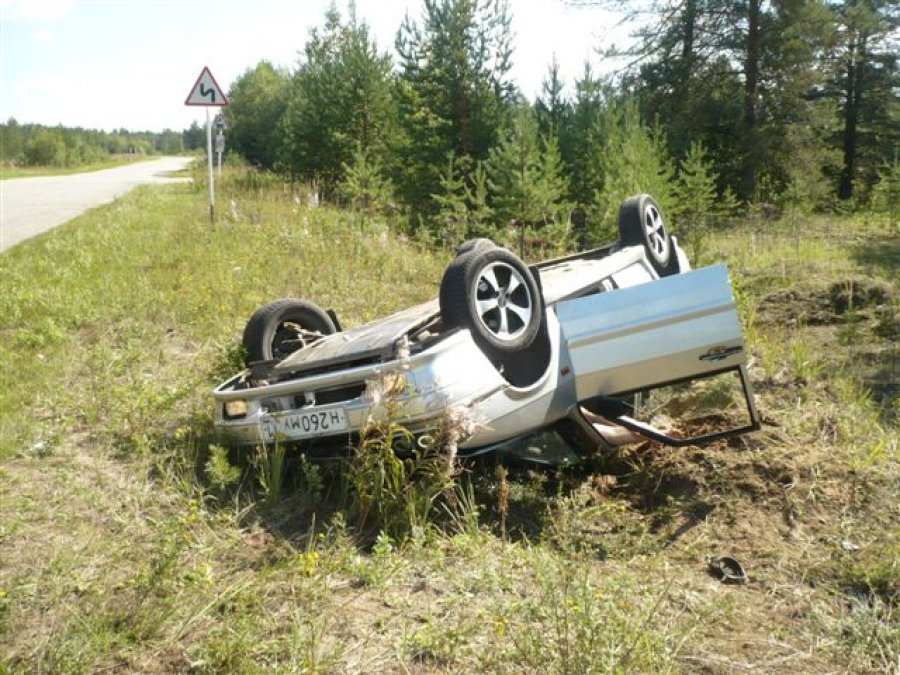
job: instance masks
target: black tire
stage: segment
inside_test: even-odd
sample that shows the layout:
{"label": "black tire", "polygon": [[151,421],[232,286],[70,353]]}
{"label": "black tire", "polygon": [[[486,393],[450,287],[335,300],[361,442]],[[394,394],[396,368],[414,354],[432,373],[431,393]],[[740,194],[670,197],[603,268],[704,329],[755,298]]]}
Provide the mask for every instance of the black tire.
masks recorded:
{"label": "black tire", "polygon": [[666,276],[677,272],[677,257],[674,253],[672,243],[660,208],[657,202],[647,193],[630,197],[623,202],[620,208],[618,219],[620,243],[625,246],[643,245],[653,267],[660,276]]}
{"label": "black tire", "polygon": [[[444,300],[444,289],[450,287],[456,287],[465,283],[464,280],[465,270],[464,266],[465,260],[473,255],[482,251],[498,247],[492,240],[485,238],[474,238],[465,241],[456,248],[456,256],[446,269],[441,284],[440,296],[442,307]],[[464,325],[463,319],[462,322],[455,323],[452,327]],[[447,323],[446,316],[444,322]]]}
{"label": "black tire", "polygon": [[297,299],[288,298],[277,300],[261,307],[251,316],[243,332],[242,342],[246,352],[245,361],[247,365],[258,361],[281,360],[290,354],[313,343],[322,337],[337,332],[334,323],[326,312],[312,303]]}
{"label": "black tire", "polygon": [[496,247],[496,245],[491,239],[485,238],[474,238],[465,241],[456,248],[456,256],[460,256],[471,251],[480,251]]}
{"label": "black tire", "polygon": [[535,340],[543,321],[543,305],[537,283],[525,264],[514,254],[503,248],[492,247],[470,251],[456,258],[446,271],[442,280],[439,299],[443,321],[448,328],[461,327],[468,328],[477,344],[492,358],[515,353],[528,348]]}

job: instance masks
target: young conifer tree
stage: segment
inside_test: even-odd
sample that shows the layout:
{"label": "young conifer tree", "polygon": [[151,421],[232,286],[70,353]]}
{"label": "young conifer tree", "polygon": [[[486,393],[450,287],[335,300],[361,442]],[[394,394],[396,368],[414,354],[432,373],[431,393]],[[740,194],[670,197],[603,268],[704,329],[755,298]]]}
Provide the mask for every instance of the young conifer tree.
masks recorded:
{"label": "young conifer tree", "polygon": [[460,173],[455,155],[451,151],[447,157],[447,162],[439,177],[439,192],[432,194],[432,198],[437,205],[437,234],[446,246],[454,247],[464,241],[469,232],[469,212],[467,188],[464,180]]}
{"label": "young conifer tree", "polygon": [[595,159],[597,172],[601,177],[601,187],[596,191],[591,226],[596,243],[601,243],[617,237],[617,222],[619,207],[626,198],[635,194],[649,193],[657,200],[666,215],[672,213],[676,206],[674,195],[674,171],[666,149],[661,130],[647,127],[641,121],[637,103],[627,98],[624,102],[609,102],[599,122],[602,127],[603,149]]}
{"label": "young conifer tree", "polygon": [[371,152],[358,143],[351,160],[342,165],[343,178],[338,187],[338,192],[352,208],[369,216],[386,209],[392,201],[393,187],[389,179],[385,177],[385,173],[381,161]]}
{"label": "young conifer tree", "polygon": [[425,0],[420,22],[408,18],[401,27],[396,41],[400,70],[396,89],[402,135],[397,147],[397,183],[407,203],[415,213],[435,214],[439,208],[430,195],[440,194],[439,175],[445,164],[448,151],[454,153],[459,163],[458,168],[467,184],[472,185],[471,173],[479,160],[486,159],[490,148],[495,144],[514,90],[509,74],[512,53],[510,19],[506,0]]}
{"label": "young conifer tree", "polygon": [[697,261],[701,255],[707,232],[717,213],[716,174],[708,157],[706,150],[701,142],[695,142],[690,145],[687,155],[680,165],[679,177],[675,189],[677,209],[673,214],[673,221],[682,240],[691,247],[691,258]]}

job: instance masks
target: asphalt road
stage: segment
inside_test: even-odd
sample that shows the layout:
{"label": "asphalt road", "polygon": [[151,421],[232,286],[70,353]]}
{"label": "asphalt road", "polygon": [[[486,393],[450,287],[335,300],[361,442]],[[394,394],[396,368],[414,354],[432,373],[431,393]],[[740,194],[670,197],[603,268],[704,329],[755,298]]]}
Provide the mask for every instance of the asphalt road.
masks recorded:
{"label": "asphalt road", "polygon": [[160,159],[132,164],[116,168],[80,174],[0,180],[0,252],[5,250],[24,240],[51,229],[79,215],[88,209],[110,202],[137,186],[146,183],[170,182],[174,180],[169,174],[188,165],[192,159],[185,157],[166,157]]}

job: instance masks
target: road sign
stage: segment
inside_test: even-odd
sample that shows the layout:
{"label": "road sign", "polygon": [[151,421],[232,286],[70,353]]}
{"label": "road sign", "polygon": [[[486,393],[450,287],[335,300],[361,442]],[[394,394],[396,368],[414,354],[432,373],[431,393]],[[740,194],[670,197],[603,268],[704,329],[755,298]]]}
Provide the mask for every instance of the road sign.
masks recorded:
{"label": "road sign", "polygon": [[[185,101],[185,105],[192,106],[206,106],[206,121],[207,153],[209,173],[209,195],[210,217],[211,224],[214,224],[214,193],[212,129],[209,107],[220,107],[230,105],[228,100],[215,80],[208,67],[204,67]],[[222,149],[218,151],[221,168],[221,155],[224,148],[224,138],[221,139]],[[217,147],[220,142],[217,137]]]}
{"label": "road sign", "polygon": [[204,67],[185,101],[185,105],[194,106],[228,106],[229,102],[212,75],[208,67]]}
{"label": "road sign", "polygon": [[213,127],[217,130],[223,130],[223,131],[227,129],[227,123],[223,114],[220,113],[215,116],[213,123]]}

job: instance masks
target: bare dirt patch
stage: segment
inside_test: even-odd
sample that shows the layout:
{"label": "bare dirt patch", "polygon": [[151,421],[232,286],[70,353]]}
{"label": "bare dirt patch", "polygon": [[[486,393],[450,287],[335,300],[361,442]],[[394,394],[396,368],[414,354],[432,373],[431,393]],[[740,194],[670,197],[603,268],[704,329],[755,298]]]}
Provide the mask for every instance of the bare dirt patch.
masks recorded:
{"label": "bare dirt patch", "polygon": [[846,369],[868,387],[876,400],[884,403],[888,416],[894,418],[900,388],[900,299],[893,284],[882,280],[851,277],[837,282],[825,280],[806,282],[768,294],[760,301],[758,319],[763,330],[789,330],[799,334],[804,344],[826,368]]}

